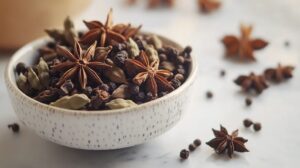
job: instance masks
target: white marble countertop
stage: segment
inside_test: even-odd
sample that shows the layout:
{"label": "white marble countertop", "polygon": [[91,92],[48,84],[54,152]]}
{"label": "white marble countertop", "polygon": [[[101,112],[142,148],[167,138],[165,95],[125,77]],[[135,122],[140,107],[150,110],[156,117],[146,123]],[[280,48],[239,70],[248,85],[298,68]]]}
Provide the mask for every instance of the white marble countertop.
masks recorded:
{"label": "white marble countertop", "polygon": [[[114,1],[98,2],[86,12],[76,19],[76,25],[83,26],[80,20],[84,18],[97,19],[104,19],[109,7],[113,7],[115,21],[127,21],[136,24],[142,23],[144,30],[158,33],[170,37],[184,45],[189,44],[193,47],[193,54],[198,56],[199,68],[198,79],[195,85],[194,95],[184,117],[173,129],[161,136],[145,144],[125,149],[109,151],[87,151],[72,149],[57,145],[42,139],[23,126],[19,134],[14,134],[7,128],[7,124],[18,121],[10,104],[4,83],[3,74],[5,66],[9,59],[9,54],[0,54],[0,61],[0,168],[70,168],[97,167],[113,168],[120,167],[142,168],[164,167],[168,168],[191,167],[293,167],[299,166],[300,146],[300,126],[299,122],[300,116],[299,106],[300,92],[300,73],[299,69],[300,57],[300,13],[298,0],[225,0],[221,9],[210,15],[204,15],[199,13],[194,1],[177,0],[177,7],[169,9],[146,10],[143,3],[133,7],[123,6],[123,1]],[[260,96],[253,98],[253,105],[249,108],[245,107],[244,100],[246,96],[239,92],[239,88],[231,82],[240,74],[245,74],[251,71],[260,73],[269,66],[276,66],[278,62],[285,64],[291,64],[296,66],[293,79],[280,85],[272,85]],[[265,37],[271,44],[263,50],[256,53],[257,63],[244,64],[233,62],[223,59],[223,48],[220,41],[224,34],[238,34],[239,23],[250,23],[255,25],[253,36]],[[230,130],[240,128],[240,135],[250,140],[246,144],[251,152],[235,155],[231,160],[224,156],[215,155],[211,148],[203,143],[214,137],[210,128],[219,128],[219,123],[225,126]],[[197,137],[201,138],[203,145],[191,154],[189,159],[183,162],[178,159],[179,152]],[[242,122],[245,117],[261,122],[263,127],[262,131],[257,133],[243,128]],[[204,93],[208,90],[213,91],[214,95],[213,99],[207,100]],[[221,69],[225,69],[227,73],[226,77],[220,79],[219,74]],[[284,46],[285,41],[291,42],[289,47]]]}

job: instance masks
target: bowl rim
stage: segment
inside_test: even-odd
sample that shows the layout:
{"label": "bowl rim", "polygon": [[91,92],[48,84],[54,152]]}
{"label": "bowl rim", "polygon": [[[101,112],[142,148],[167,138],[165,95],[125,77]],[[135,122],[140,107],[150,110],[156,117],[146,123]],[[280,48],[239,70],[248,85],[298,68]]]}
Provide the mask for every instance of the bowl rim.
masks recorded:
{"label": "bowl rim", "polygon": [[[190,73],[185,82],[179,87],[170,93],[166,95],[151,101],[137,105],[137,106],[128,107],[119,109],[97,110],[75,110],[52,106],[38,101],[30,97],[25,94],[17,87],[16,82],[12,78],[10,74],[14,69],[13,65],[17,61],[24,56],[25,51],[31,50],[45,42],[50,40],[50,38],[45,36],[40,38],[39,38],[26,44],[15,52],[10,59],[10,60],[5,69],[5,73],[4,75],[6,80],[6,84],[13,87],[7,87],[8,89],[11,88],[17,92],[20,96],[29,101],[34,105],[46,108],[53,109],[53,112],[58,112],[68,114],[88,115],[95,114],[115,114],[141,110],[147,107],[152,106],[178,95],[182,92],[186,90],[195,80],[198,67],[197,60],[195,56],[191,54],[191,66]],[[182,48],[182,46],[170,39],[160,35],[156,34],[159,37],[172,43]],[[147,32],[141,32],[144,34],[150,34]],[[150,33],[153,34],[155,33]]]}

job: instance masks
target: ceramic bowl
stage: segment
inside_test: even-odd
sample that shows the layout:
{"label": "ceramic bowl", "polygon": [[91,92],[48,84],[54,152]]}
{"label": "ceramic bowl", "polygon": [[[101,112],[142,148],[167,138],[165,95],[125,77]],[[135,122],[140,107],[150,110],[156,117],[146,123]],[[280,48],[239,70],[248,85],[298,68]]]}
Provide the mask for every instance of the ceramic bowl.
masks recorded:
{"label": "ceramic bowl", "polygon": [[[189,91],[195,79],[197,66],[194,56],[192,59],[192,63],[189,76],[185,82],[178,88],[172,92],[160,98],[134,107],[113,110],[91,111],[70,110],[51,106],[39,102],[29,97],[19,90],[16,84],[15,73],[15,67],[17,63],[22,62],[28,65],[32,65],[34,60],[36,60],[38,55],[37,51],[39,47],[44,45],[50,40],[47,38],[42,38],[28,44],[20,49],[14,54],[6,68],[5,77],[6,84],[14,111],[22,122],[40,136],[55,143],[73,148],[92,150],[102,150],[117,149],[132,146],[146,142],[162,134],[174,126],[181,118],[189,97]],[[164,44],[167,44],[182,50],[181,46],[164,37],[159,36],[162,40]]]}

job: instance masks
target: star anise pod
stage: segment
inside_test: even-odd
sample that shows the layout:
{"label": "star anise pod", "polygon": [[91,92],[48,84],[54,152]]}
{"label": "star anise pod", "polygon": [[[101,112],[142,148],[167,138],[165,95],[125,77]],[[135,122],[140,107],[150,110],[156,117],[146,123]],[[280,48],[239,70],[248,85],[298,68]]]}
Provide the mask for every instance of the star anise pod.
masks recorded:
{"label": "star anise pod", "polygon": [[228,35],[223,38],[222,41],[225,46],[226,50],[226,56],[231,57],[239,57],[242,59],[246,59],[250,60],[255,61],[255,58],[253,53],[255,49],[256,50],[262,49],[268,45],[268,44],[269,43],[262,39],[257,38],[255,39],[251,39],[250,37],[252,30],[252,26],[247,26],[241,25],[240,29],[241,35],[241,37],[237,37],[233,35]]}
{"label": "star anise pod", "polygon": [[65,45],[72,46],[74,45],[74,39],[77,38],[77,37],[73,22],[71,21],[69,17],[67,17],[64,22],[64,29],[63,31],[55,29],[47,29],[45,30],[47,34],[57,42],[61,43]]}
{"label": "star anise pod", "polygon": [[284,80],[284,79],[288,79],[293,77],[292,72],[294,69],[294,67],[292,66],[283,66],[280,64],[279,63],[277,68],[269,68],[265,70],[264,74],[266,78],[266,79],[271,80],[276,82],[280,82]]}
{"label": "star anise pod", "polygon": [[149,58],[148,57],[144,51],[141,51],[139,55],[136,59],[127,59],[125,63],[125,66],[129,74],[135,75],[133,79],[132,78],[133,83],[134,83],[140,86],[141,84],[145,83],[147,91],[151,92],[154,97],[157,97],[157,93],[159,88],[161,91],[171,91],[175,89],[173,87],[166,78],[170,76],[171,72],[167,70],[158,69],[156,65],[157,61],[149,62]]}
{"label": "star anise pod", "polygon": [[58,55],[62,55],[68,59],[69,60],[52,66],[53,71],[65,71],[63,75],[60,78],[57,84],[59,86],[63,84],[66,80],[74,78],[77,73],[78,77],[79,83],[82,89],[84,89],[88,83],[88,79],[93,81],[97,84],[101,84],[103,83],[100,77],[98,72],[104,69],[111,68],[111,66],[105,63],[104,62],[109,51],[105,54],[101,53],[95,55],[95,50],[103,50],[101,49],[103,48],[98,48],[96,49],[96,42],[92,45],[84,52],[83,52],[81,47],[77,40],[75,40],[74,47],[74,52],[72,53],[67,49],[59,45],[57,45],[57,51]]}
{"label": "star anise pod", "polygon": [[255,75],[254,73],[250,73],[250,75],[248,76],[242,75],[237,78],[234,82],[238,85],[241,86],[244,91],[250,91],[252,89],[256,91],[256,92],[260,94],[264,89],[268,88],[268,86],[265,80],[264,76],[260,75]]}
{"label": "star anise pod", "polygon": [[132,28],[130,24],[119,24],[113,25],[112,16],[113,12],[111,8],[107,16],[107,18],[105,24],[102,23],[98,21],[89,21],[91,22],[84,21],[85,25],[88,27],[89,31],[82,36],[80,40],[81,44],[90,44],[94,42],[94,41],[98,41],[100,45],[100,46],[113,45],[119,43],[121,43],[127,40],[131,37],[137,34],[141,27],[142,26],[136,27],[138,28],[133,27]]}
{"label": "star anise pod", "polygon": [[150,8],[154,8],[160,6],[162,4],[169,6],[167,7],[172,7],[174,5],[175,1],[176,0],[148,0],[148,7]]}
{"label": "star anise pod", "polygon": [[214,149],[217,154],[221,154],[227,151],[228,156],[231,158],[234,152],[234,151],[239,152],[249,152],[245,145],[244,145],[248,140],[241,137],[238,137],[238,130],[233,131],[231,134],[232,135],[229,135],[226,129],[221,125],[219,131],[214,129],[212,129],[212,130],[214,134],[215,138],[205,143]]}
{"label": "star anise pod", "polygon": [[199,7],[203,13],[208,13],[213,11],[217,9],[221,6],[221,3],[217,0],[198,0],[198,3]]}

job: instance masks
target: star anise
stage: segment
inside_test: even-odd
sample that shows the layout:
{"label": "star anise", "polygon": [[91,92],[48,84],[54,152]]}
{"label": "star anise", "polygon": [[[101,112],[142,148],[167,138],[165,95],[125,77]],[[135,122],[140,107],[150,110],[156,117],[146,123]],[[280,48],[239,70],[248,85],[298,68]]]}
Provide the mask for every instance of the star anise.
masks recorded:
{"label": "star anise", "polygon": [[264,76],[260,75],[255,75],[254,73],[250,73],[250,75],[248,76],[242,75],[237,78],[234,82],[238,85],[241,86],[244,91],[250,91],[252,89],[256,91],[256,92],[260,94],[264,89],[268,88],[268,86],[265,80]]}
{"label": "star anise", "polygon": [[138,28],[133,27],[132,28],[130,24],[119,24],[113,25],[112,16],[113,12],[111,8],[107,16],[107,18],[105,24],[102,23],[98,21],[89,21],[91,22],[84,21],[85,25],[88,27],[89,31],[82,36],[80,40],[81,44],[90,44],[94,42],[94,41],[98,41],[100,45],[100,46],[113,45],[117,43],[121,43],[127,40],[138,32],[141,27],[142,26],[136,27]]}
{"label": "star anise", "polygon": [[[92,80],[93,81],[97,83],[95,84],[101,84],[103,83],[98,73],[97,72],[104,69],[111,68],[111,66],[105,63],[104,62],[109,51],[109,50],[103,53],[104,52],[101,53],[104,49],[100,47],[96,49],[96,42],[92,45],[84,52],[83,52],[81,47],[77,40],[75,40],[74,47],[74,52],[72,53],[67,49],[59,45],[57,47],[57,51],[58,55],[62,55],[68,59],[68,61],[63,62],[56,65],[52,66],[53,71],[65,71],[63,75],[60,78],[57,84],[59,86],[63,84],[66,80],[71,79],[78,73],[78,77],[79,83],[82,89],[84,89],[88,83],[88,79]],[[100,53],[98,53],[98,52],[100,49]],[[96,50],[96,55],[95,53]]]}
{"label": "star anise", "polygon": [[64,29],[63,31],[55,29],[47,29],[45,30],[47,34],[57,42],[59,42],[65,45],[72,46],[74,45],[74,39],[77,38],[77,37],[73,22],[71,21],[69,17],[67,17],[64,22]]}
{"label": "star anise", "polygon": [[154,8],[160,6],[162,4],[169,6],[167,7],[172,7],[174,5],[175,1],[176,0],[148,0],[148,7],[150,8]]}
{"label": "star anise", "polygon": [[268,45],[268,41],[267,43],[265,40],[257,38],[258,39],[251,39],[250,37],[252,30],[252,26],[247,26],[241,25],[240,29],[241,35],[241,37],[239,38],[233,35],[228,35],[223,38],[222,41],[225,46],[226,50],[226,56],[231,57],[239,57],[242,59],[246,59],[250,60],[255,61],[255,58],[253,53],[255,49],[256,50],[262,49]]}
{"label": "star anise", "polygon": [[276,82],[280,82],[284,80],[284,79],[288,79],[293,77],[292,72],[294,69],[294,67],[292,66],[283,66],[280,64],[279,63],[277,68],[269,68],[265,70],[264,74],[266,78],[266,79],[271,80]]}
{"label": "star anise", "polygon": [[147,91],[151,92],[154,97],[157,97],[158,88],[159,89],[163,91],[171,91],[175,89],[173,87],[166,78],[170,76],[171,72],[167,70],[158,69],[156,65],[158,61],[149,62],[149,58],[148,57],[144,51],[141,51],[139,55],[136,59],[127,59],[125,63],[125,66],[129,74],[134,75],[135,75],[132,81],[139,86],[145,82]]}
{"label": "star anise", "polygon": [[219,131],[214,129],[212,129],[212,130],[214,134],[215,138],[205,143],[214,149],[217,154],[221,154],[225,152],[227,149],[227,153],[230,158],[231,158],[234,152],[234,151],[239,152],[249,152],[245,145],[244,145],[248,140],[241,137],[238,137],[238,130],[233,131],[231,134],[232,135],[229,135],[226,129],[221,125]]}
{"label": "star anise", "polygon": [[221,4],[218,0],[198,0],[198,5],[202,12],[204,13],[208,13],[213,11],[219,8]]}

